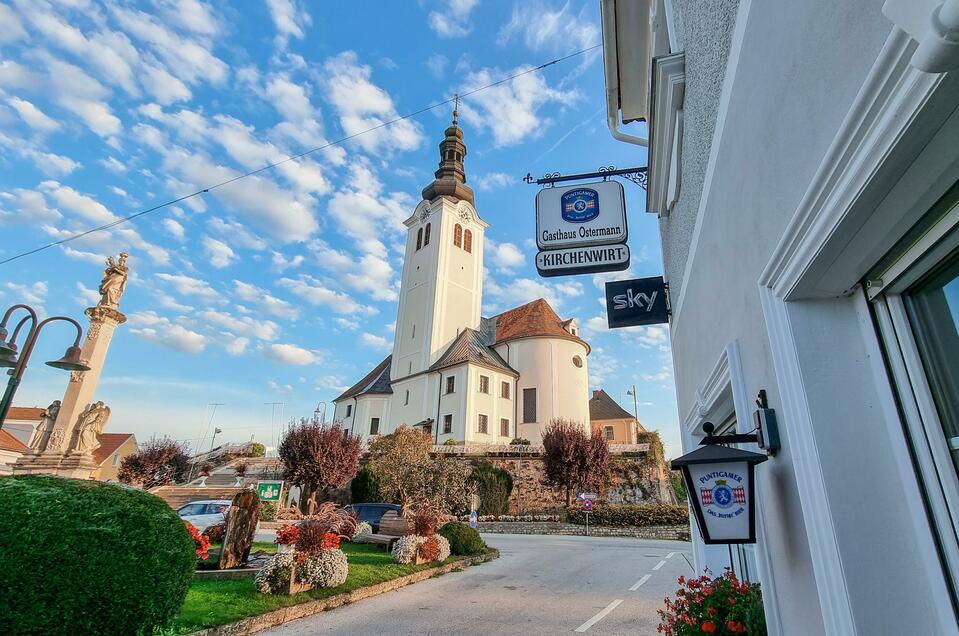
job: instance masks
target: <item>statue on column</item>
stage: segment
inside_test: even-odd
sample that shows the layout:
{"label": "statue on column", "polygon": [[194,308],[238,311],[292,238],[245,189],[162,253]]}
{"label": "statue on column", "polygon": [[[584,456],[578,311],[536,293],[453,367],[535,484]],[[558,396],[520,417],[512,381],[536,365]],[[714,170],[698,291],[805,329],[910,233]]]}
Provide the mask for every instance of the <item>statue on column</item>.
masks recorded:
{"label": "statue on column", "polygon": [[36,451],[43,451],[50,434],[53,430],[58,415],[60,410],[61,400],[56,400],[44,410],[39,423],[30,442],[29,447]]}
{"label": "statue on column", "polygon": [[126,261],[129,253],[121,252],[119,256],[119,260],[115,260],[112,256],[108,257],[99,289],[101,297],[97,307],[108,307],[117,310],[119,301],[125,289],[129,271]]}
{"label": "statue on column", "polygon": [[105,405],[102,400],[88,406],[79,416],[77,422],[77,442],[74,450],[78,453],[90,454],[100,446],[99,436],[102,432],[110,415],[111,409]]}

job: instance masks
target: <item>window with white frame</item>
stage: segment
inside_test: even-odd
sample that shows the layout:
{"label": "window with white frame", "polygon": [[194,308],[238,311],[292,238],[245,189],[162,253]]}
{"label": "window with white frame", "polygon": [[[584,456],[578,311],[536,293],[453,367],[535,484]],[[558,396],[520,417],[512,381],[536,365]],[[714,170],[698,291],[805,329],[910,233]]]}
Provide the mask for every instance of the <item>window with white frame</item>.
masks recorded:
{"label": "window with white frame", "polygon": [[500,436],[505,437],[510,437],[510,423],[509,419],[501,418],[500,423]]}
{"label": "window with white frame", "polygon": [[443,421],[443,427],[442,431],[444,434],[448,434],[452,433],[452,414],[445,414]]}
{"label": "window with white frame", "polygon": [[446,394],[453,393],[455,390],[455,379],[454,375],[446,378]]}
{"label": "window with white frame", "polygon": [[379,434],[379,428],[380,418],[376,417],[372,417],[370,421],[370,427],[369,432],[370,436]]}
{"label": "window with white frame", "polygon": [[489,377],[484,375],[480,375],[479,380],[479,392],[489,394]]}
{"label": "window with white frame", "polygon": [[488,434],[488,416],[484,414],[478,414],[478,425],[477,429],[479,433],[484,434]]}
{"label": "window with white frame", "polygon": [[604,426],[604,436],[607,441],[612,441],[615,437],[615,432],[613,426]]}
{"label": "window with white frame", "polygon": [[510,399],[511,395],[511,387],[510,382],[504,380],[501,384],[501,397],[506,399]]}

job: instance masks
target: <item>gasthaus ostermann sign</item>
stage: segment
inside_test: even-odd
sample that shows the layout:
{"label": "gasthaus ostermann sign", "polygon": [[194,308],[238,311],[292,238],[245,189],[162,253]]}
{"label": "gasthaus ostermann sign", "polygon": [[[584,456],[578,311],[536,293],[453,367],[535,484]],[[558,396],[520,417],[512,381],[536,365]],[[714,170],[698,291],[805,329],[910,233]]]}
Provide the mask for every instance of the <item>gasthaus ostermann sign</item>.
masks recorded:
{"label": "gasthaus ostermann sign", "polygon": [[536,209],[537,245],[542,250],[551,250],[625,243],[628,238],[623,184],[616,181],[602,181],[572,186],[543,188],[536,195]]}

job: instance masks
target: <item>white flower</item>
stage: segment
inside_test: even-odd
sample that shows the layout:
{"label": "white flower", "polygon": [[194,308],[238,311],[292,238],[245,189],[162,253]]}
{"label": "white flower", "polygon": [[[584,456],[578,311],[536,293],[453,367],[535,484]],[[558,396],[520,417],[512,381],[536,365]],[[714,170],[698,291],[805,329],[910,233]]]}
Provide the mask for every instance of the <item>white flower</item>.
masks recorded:
{"label": "white flower", "polygon": [[368,542],[368,536],[372,534],[372,528],[370,524],[365,522],[358,523],[351,539],[351,541],[358,543],[363,543]]}
{"label": "white flower", "polygon": [[407,535],[398,539],[394,544],[392,551],[392,557],[395,562],[401,564],[409,564],[414,562],[418,546],[426,541],[426,538],[418,535]]}
{"label": "white flower", "polygon": [[258,591],[265,594],[282,593],[288,585],[296,555],[292,552],[276,554],[262,566],[255,576],[254,581],[255,586]]}
{"label": "white flower", "polygon": [[451,556],[451,547],[449,541],[443,536],[439,534],[435,535],[438,544],[439,550],[437,561],[442,562]]}
{"label": "white flower", "polygon": [[341,549],[326,549],[296,565],[297,580],[302,583],[309,583],[317,587],[329,588],[341,585],[346,581],[349,569],[346,555]]}

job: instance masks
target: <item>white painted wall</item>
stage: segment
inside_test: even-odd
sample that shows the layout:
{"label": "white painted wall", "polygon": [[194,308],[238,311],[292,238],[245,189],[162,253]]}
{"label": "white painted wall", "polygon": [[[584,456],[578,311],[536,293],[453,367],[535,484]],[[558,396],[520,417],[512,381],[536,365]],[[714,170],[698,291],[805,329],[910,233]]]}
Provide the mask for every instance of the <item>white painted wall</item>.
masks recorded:
{"label": "white painted wall", "polygon": [[[930,531],[904,501],[918,494],[915,482],[895,468],[906,440],[893,434],[896,416],[867,307],[860,296],[787,302],[769,300],[765,312],[758,283],[817,172],[828,162],[827,154],[893,29],[877,2],[699,2],[677,0],[672,4],[682,20],[687,77],[682,197],[670,217],[662,221],[663,251],[673,310],[671,333],[677,400],[681,417],[696,410],[699,392],[727,343],[739,341],[745,390],[750,397],[765,388],[771,406],[779,412],[784,449],[760,468],[761,521],[776,597],[767,599],[778,619],[769,632],[789,634],[941,634],[957,632],[941,574],[923,555],[933,548]],[[720,572],[728,563],[727,550],[699,547],[697,566]],[[871,263],[859,262],[848,275],[854,281],[865,274]],[[696,433],[683,431],[684,448],[689,451],[699,442]],[[703,43],[730,43],[730,52],[707,46]],[[822,495],[811,495],[816,480],[826,485]],[[718,60],[722,87],[715,86]],[[887,233],[905,232],[892,223]]]}

